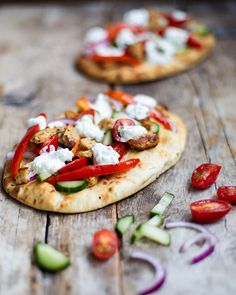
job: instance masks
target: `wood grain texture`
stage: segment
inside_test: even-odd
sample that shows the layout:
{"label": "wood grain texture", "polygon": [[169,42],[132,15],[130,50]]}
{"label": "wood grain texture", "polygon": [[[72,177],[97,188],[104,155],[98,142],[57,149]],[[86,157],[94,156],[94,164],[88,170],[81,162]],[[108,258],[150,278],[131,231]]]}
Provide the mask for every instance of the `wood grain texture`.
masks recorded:
{"label": "wood grain texture", "polygon": [[[161,7],[168,8],[172,5],[189,11],[211,26],[220,38],[213,56],[209,60],[190,71],[163,81],[123,88],[132,93],[143,93],[154,96],[183,118],[187,126],[189,134],[186,150],[178,164],[149,186],[133,196],[116,204],[92,213],[71,215],[47,214],[33,210],[15,202],[0,191],[0,294],[53,294],[85,295],[96,294],[135,294],[152,279],[152,271],[147,265],[128,260],[129,253],[136,249],[143,250],[156,256],[162,261],[168,272],[167,281],[158,294],[168,295],[191,294],[205,295],[210,290],[210,294],[220,295],[234,294],[236,290],[234,275],[236,268],[236,231],[235,227],[236,217],[234,210],[224,220],[208,226],[220,239],[216,252],[208,259],[198,265],[191,266],[178,254],[178,249],[183,240],[195,233],[185,230],[172,230],[172,247],[166,248],[144,240],[133,246],[129,246],[129,238],[136,225],[146,220],[149,212],[159,199],[162,193],[169,190],[176,194],[176,199],[166,214],[167,220],[190,220],[189,203],[194,200],[215,197],[215,186],[200,192],[192,189],[189,184],[189,178],[193,169],[204,161],[218,162],[224,166],[216,185],[235,184],[236,169],[235,164],[236,153],[235,118],[236,99],[235,68],[236,49],[235,30],[235,5],[232,0],[216,4],[193,1],[160,1]],[[144,5],[141,1],[130,2],[122,1],[111,2],[107,1],[93,2],[83,1],[78,5],[66,6],[4,6],[0,11],[0,128],[1,142],[0,168],[2,172],[5,155],[23,134],[25,127],[25,122],[29,116],[45,111],[51,116],[71,107],[76,99],[84,93],[92,95],[108,86],[88,80],[73,69],[73,60],[82,45],[81,38],[88,28],[101,22],[116,19],[127,9]],[[103,228],[113,228],[117,218],[132,212],[136,217],[136,221],[122,243],[121,251],[112,259],[106,263],[100,263],[91,256],[90,248],[93,231]],[[46,241],[71,257],[72,267],[56,275],[39,272],[32,261],[32,245],[37,240]],[[147,1],[147,6],[151,6],[155,1]]]}

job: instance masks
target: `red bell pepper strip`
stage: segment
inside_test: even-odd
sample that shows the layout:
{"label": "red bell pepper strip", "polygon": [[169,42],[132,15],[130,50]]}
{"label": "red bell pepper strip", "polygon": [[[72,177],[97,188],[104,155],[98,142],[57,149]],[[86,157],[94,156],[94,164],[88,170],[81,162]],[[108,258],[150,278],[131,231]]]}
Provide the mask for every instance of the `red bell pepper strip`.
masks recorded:
{"label": "red bell pepper strip", "polygon": [[12,160],[11,166],[11,170],[13,178],[15,178],[17,175],[20,168],[21,163],[25,152],[29,144],[31,137],[40,130],[39,127],[39,125],[38,124],[33,126],[28,129],[25,135],[21,141],[18,145],[15,152],[14,156]]}
{"label": "red bell pepper strip", "polygon": [[184,18],[186,19],[182,19],[180,20],[175,18],[172,14],[166,13],[164,15],[165,17],[168,21],[168,26],[177,27],[179,27],[186,23],[186,22],[190,20],[190,18],[188,17]]}
{"label": "red bell pepper strip", "polygon": [[133,96],[121,91],[115,90],[109,90],[105,92],[105,94],[114,99],[120,102],[125,105],[127,105],[133,102]]}
{"label": "red bell pepper strip", "polygon": [[72,171],[77,170],[83,167],[88,165],[88,159],[87,157],[83,157],[78,159],[77,159],[71,162],[57,171],[60,174]]}
{"label": "red bell pepper strip", "polygon": [[119,33],[120,31],[124,29],[128,29],[132,31],[134,33],[143,33],[145,31],[144,28],[136,26],[126,23],[118,23],[109,27],[107,31],[108,31],[108,38],[109,40],[113,40]]}
{"label": "red bell pepper strip", "polygon": [[93,109],[89,109],[89,110],[84,111],[79,114],[77,118],[76,116],[76,120],[82,119],[81,118],[85,115],[92,115],[94,118],[95,111]]}
{"label": "red bell pepper strip", "polygon": [[124,126],[135,126],[135,122],[133,120],[129,119],[117,119],[113,127],[112,132],[114,139],[119,142],[122,142],[122,139],[119,134],[119,127]]}
{"label": "red bell pepper strip", "polygon": [[125,54],[121,56],[103,56],[95,54],[91,56],[91,59],[97,62],[120,62],[129,64],[134,66],[139,64],[140,62],[136,59],[133,57],[126,54]]}
{"label": "red bell pepper strip", "polygon": [[124,143],[118,142],[116,142],[110,145],[120,156],[119,159],[120,161],[126,153],[126,145]]}
{"label": "red bell pepper strip", "polygon": [[157,121],[163,125],[166,129],[171,130],[172,130],[172,126],[168,119],[163,116],[158,110],[152,110],[149,116]]}
{"label": "red bell pepper strip", "polygon": [[54,176],[49,177],[46,181],[53,184],[53,183],[63,181],[69,181],[82,179],[86,179],[90,177],[92,177],[108,175],[116,173],[120,173],[125,172],[136,166],[140,161],[139,159],[129,159],[129,160],[115,164],[99,165],[91,165],[80,168],[80,169],[65,173]]}
{"label": "red bell pepper strip", "polygon": [[42,150],[46,150],[44,151],[48,152],[50,151],[50,146],[53,145],[56,151],[58,147],[58,137],[59,136],[55,135],[53,136],[48,139],[39,147],[35,149],[36,156],[37,155],[39,155]]}
{"label": "red bell pepper strip", "polygon": [[189,36],[189,37],[187,41],[187,45],[193,48],[198,49],[202,49],[202,47],[203,47],[201,42],[200,42],[195,38],[193,36]]}

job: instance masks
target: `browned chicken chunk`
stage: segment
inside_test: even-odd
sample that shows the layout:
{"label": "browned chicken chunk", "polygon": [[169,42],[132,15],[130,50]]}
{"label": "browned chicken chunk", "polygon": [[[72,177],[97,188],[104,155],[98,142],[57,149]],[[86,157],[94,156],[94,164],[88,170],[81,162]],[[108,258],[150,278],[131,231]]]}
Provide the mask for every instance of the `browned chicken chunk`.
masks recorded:
{"label": "browned chicken chunk", "polygon": [[75,144],[80,138],[80,137],[75,127],[74,127],[70,125],[66,127],[65,131],[61,134],[60,133],[59,139],[59,143],[66,147],[71,148],[75,145]]}
{"label": "browned chicken chunk", "polygon": [[116,119],[105,118],[103,119],[99,122],[99,127],[105,131],[106,132],[111,129],[112,129],[116,120]]}
{"label": "browned chicken chunk", "polygon": [[73,110],[68,110],[64,112],[65,117],[68,119],[76,119],[78,116],[78,112],[77,112]]}
{"label": "browned chicken chunk", "polygon": [[97,184],[99,180],[99,177],[91,177],[87,179],[88,181],[88,187],[91,187]]}
{"label": "browned chicken chunk", "polygon": [[128,141],[128,143],[131,149],[139,150],[143,150],[148,149],[154,147],[158,144],[159,139],[158,135],[152,132],[148,132],[148,133],[136,139],[132,139]]}
{"label": "browned chicken chunk", "polygon": [[140,42],[137,42],[129,46],[128,46],[127,50],[128,54],[129,54],[135,58],[140,61],[144,60],[145,56],[144,44],[141,40]]}
{"label": "browned chicken chunk", "polygon": [[92,158],[93,155],[92,150],[88,150],[82,151],[84,150],[80,150],[76,152],[75,156],[77,156],[79,158],[83,157]]}
{"label": "browned chicken chunk", "polygon": [[94,145],[96,142],[96,141],[90,138],[82,138],[79,145],[79,150],[85,151],[87,150],[91,150]]}
{"label": "browned chicken chunk", "polygon": [[29,182],[28,175],[28,168],[26,167],[22,168],[20,168],[17,175],[15,179],[16,184],[24,184]]}
{"label": "browned chicken chunk", "polygon": [[59,127],[55,127],[53,128],[47,128],[38,132],[31,138],[31,142],[38,144],[42,144],[43,143],[48,139],[53,136],[57,134],[60,136],[65,130],[66,127],[62,127],[58,128]]}
{"label": "browned chicken chunk", "polygon": [[149,12],[149,27],[151,30],[155,30],[160,29],[166,26],[167,25],[167,21],[165,17],[160,13],[154,9],[150,9]]}

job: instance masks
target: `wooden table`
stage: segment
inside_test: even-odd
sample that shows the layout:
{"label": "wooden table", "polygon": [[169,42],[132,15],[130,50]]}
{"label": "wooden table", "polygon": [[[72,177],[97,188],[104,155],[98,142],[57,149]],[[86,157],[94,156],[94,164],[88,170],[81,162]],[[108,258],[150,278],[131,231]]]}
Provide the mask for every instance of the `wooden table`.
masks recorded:
{"label": "wooden table", "polygon": [[[187,294],[196,295],[215,294],[213,295],[236,294],[236,216],[235,209],[223,220],[207,227],[220,238],[215,252],[208,260],[191,267],[178,252],[179,245],[193,233],[188,230],[176,230],[171,232],[173,242],[168,249],[148,241],[140,242],[133,246],[129,246],[130,235],[136,226],[147,219],[148,213],[164,191],[171,191],[177,196],[166,216],[167,220],[190,220],[189,202],[196,200],[215,197],[216,187],[220,185],[236,185],[236,136],[235,132],[236,120],[236,99],[235,66],[236,50],[235,3],[224,1],[220,4],[215,4],[184,1],[173,1],[178,8],[185,9],[210,26],[218,36],[218,42],[213,55],[206,61],[192,70],[174,77],[156,82],[121,88],[134,93],[144,93],[155,97],[184,119],[189,132],[186,150],[177,165],[164,174],[156,181],[130,198],[97,211],[84,214],[65,215],[41,212],[33,210],[14,201],[1,190],[0,197],[0,294],[77,294],[135,294],[138,289],[148,284],[152,277],[152,271],[146,264],[130,261],[127,256],[135,249],[139,249],[158,257],[168,271],[167,281],[158,294],[168,295]],[[46,112],[51,116],[73,106],[73,102],[83,94],[95,94],[110,86],[92,81],[77,73],[73,67],[73,60],[82,46],[81,38],[87,29],[93,25],[119,18],[125,10],[133,7],[132,3],[106,1],[96,2],[88,1],[66,7],[53,5],[45,6],[2,6],[0,12],[0,142],[1,172],[3,167],[6,154],[23,134],[27,118],[41,112]],[[121,251],[106,263],[97,262],[90,254],[91,237],[94,231],[103,228],[113,228],[118,218],[132,212],[136,217],[136,221],[129,233],[125,237]],[[32,263],[32,251],[33,245],[36,240],[45,241],[70,256],[73,265],[66,270],[55,275],[43,273]],[[195,191],[188,184],[192,170],[206,160],[222,164],[222,170],[215,186],[203,191]],[[170,1],[162,1],[161,8],[169,7]]]}

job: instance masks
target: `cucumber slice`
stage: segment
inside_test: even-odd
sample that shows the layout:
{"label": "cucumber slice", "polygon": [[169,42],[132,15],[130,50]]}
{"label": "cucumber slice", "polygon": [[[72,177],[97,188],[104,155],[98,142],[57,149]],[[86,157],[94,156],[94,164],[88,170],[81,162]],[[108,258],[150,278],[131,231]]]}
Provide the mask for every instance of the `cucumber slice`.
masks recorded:
{"label": "cucumber slice", "polygon": [[113,140],[112,131],[110,130],[106,132],[104,136],[103,143],[104,145],[108,145],[113,143]]}
{"label": "cucumber slice", "polygon": [[34,247],[34,252],[35,260],[38,266],[42,269],[48,271],[54,272],[67,268],[70,264],[69,258],[50,246],[46,244],[39,242],[37,242]]}
{"label": "cucumber slice", "polygon": [[163,216],[159,215],[154,215],[153,217],[146,222],[144,223],[146,224],[154,226],[159,227],[164,223],[164,219]]}
{"label": "cucumber slice", "polygon": [[76,180],[74,181],[68,181],[56,182],[55,185],[56,189],[59,191],[67,193],[72,193],[80,191],[86,188],[88,183],[87,182],[86,180]]}
{"label": "cucumber slice", "polygon": [[167,208],[172,202],[174,198],[174,195],[168,192],[165,192],[156,206],[150,211],[151,216],[158,215],[162,215]]}
{"label": "cucumber slice", "polygon": [[164,246],[169,246],[171,241],[171,239],[169,233],[166,231],[157,227],[145,223],[142,225],[141,226],[139,230],[142,236],[147,238]]}
{"label": "cucumber slice", "polygon": [[150,131],[152,131],[154,133],[158,134],[160,129],[160,126],[158,124],[154,123],[151,125]]}
{"label": "cucumber slice", "polygon": [[126,232],[127,232],[131,225],[134,221],[134,215],[132,214],[128,215],[122,217],[117,221],[116,225],[116,229],[121,236]]}
{"label": "cucumber slice", "polygon": [[37,176],[37,180],[39,181],[43,181],[51,176],[51,174],[46,172],[44,172],[38,175]]}
{"label": "cucumber slice", "polygon": [[113,112],[112,117],[112,118],[117,119],[125,119],[123,118],[127,119],[131,119],[130,118],[126,113],[122,112],[115,111],[117,112]]}
{"label": "cucumber slice", "polygon": [[140,229],[142,225],[141,223],[140,226],[139,224],[131,237],[130,243],[132,244],[136,242],[142,238],[143,236],[143,235],[140,230]]}

